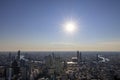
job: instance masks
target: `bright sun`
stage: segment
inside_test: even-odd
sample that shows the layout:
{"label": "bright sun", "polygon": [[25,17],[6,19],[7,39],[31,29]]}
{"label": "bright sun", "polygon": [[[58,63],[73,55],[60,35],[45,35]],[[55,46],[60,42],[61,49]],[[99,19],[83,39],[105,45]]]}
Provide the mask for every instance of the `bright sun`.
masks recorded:
{"label": "bright sun", "polygon": [[75,23],[73,22],[69,22],[65,24],[65,28],[66,32],[73,33],[75,31],[76,27]]}

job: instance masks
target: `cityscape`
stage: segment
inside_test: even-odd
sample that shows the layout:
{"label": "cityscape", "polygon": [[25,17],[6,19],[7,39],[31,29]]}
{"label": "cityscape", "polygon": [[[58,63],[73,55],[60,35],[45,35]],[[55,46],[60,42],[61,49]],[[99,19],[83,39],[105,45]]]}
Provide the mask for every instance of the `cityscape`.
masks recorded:
{"label": "cityscape", "polygon": [[118,52],[82,52],[78,51],[74,52],[36,52],[23,52],[19,50],[18,52],[0,52],[0,80],[120,80],[120,53]]}
{"label": "cityscape", "polygon": [[0,0],[0,80],[120,80],[120,0]]}

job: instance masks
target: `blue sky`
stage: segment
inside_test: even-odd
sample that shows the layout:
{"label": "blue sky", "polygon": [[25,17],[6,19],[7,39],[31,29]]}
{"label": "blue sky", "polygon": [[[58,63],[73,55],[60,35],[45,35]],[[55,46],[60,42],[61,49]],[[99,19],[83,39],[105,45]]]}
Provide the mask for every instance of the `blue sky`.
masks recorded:
{"label": "blue sky", "polygon": [[[22,49],[20,50],[41,50],[86,50],[84,51],[90,50],[97,51],[101,50],[106,51],[110,50],[115,51],[120,51],[120,1],[118,0],[0,0],[0,50],[2,51],[6,50],[6,51]],[[65,22],[69,22],[71,19],[76,22],[77,22],[77,30],[73,35],[67,34],[64,32],[64,28],[62,26]]]}

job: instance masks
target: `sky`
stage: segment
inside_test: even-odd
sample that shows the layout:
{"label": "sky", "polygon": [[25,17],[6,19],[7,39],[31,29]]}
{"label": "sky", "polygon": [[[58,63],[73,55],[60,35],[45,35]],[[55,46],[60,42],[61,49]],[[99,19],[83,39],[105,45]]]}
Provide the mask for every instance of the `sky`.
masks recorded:
{"label": "sky", "polygon": [[[29,51],[74,51],[78,50],[83,51],[120,51],[120,0],[0,0],[0,51],[14,51],[18,50]],[[74,32],[70,33],[66,31],[65,30],[65,23],[69,22],[73,21],[76,25],[76,29]]]}

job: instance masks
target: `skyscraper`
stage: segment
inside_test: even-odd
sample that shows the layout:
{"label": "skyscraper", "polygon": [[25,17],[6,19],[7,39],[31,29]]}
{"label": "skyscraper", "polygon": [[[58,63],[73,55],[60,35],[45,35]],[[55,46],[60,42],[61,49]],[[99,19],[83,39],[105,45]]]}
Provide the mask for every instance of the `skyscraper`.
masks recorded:
{"label": "skyscraper", "polygon": [[79,51],[77,51],[77,55],[78,65],[80,62],[80,56]]}
{"label": "skyscraper", "polygon": [[17,54],[17,59],[19,62],[20,58],[20,49]]}
{"label": "skyscraper", "polygon": [[77,57],[78,63],[79,65],[82,60],[81,53],[81,52],[77,51]]}

